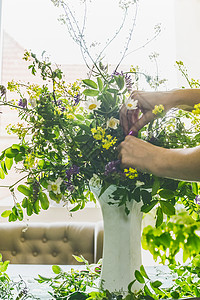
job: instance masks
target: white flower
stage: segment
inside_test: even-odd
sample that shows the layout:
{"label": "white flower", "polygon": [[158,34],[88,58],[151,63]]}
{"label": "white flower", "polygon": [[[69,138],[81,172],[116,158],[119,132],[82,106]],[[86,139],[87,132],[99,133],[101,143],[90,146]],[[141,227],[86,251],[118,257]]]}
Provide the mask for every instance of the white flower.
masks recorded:
{"label": "white flower", "polygon": [[140,187],[140,186],[144,185],[144,182],[138,181],[136,181],[136,185],[135,183],[136,187]]}
{"label": "white flower", "polygon": [[28,101],[30,104],[32,108],[36,107],[36,105],[37,103],[35,98],[29,98],[29,101]]}
{"label": "white flower", "polygon": [[60,187],[63,181],[62,178],[58,177],[60,178],[57,178],[55,182],[49,181],[48,180],[48,185],[47,189],[50,193],[51,190],[54,194],[60,194],[60,192],[61,194]]}
{"label": "white flower", "polygon": [[95,98],[89,98],[85,103],[85,108],[89,111],[97,110],[101,105],[101,101],[100,101]]}
{"label": "white flower", "polygon": [[139,100],[134,100],[130,98],[132,97],[129,97],[129,98],[125,100],[125,104],[127,109],[130,110],[137,109],[138,101]]}
{"label": "white flower", "polygon": [[98,187],[98,189],[101,185],[101,181],[98,175],[94,174],[93,175],[93,176],[90,180],[90,185],[94,187]]}
{"label": "white flower", "polygon": [[119,124],[119,120],[113,117],[111,117],[107,122],[107,127],[109,127],[113,129],[117,129],[117,127]]}

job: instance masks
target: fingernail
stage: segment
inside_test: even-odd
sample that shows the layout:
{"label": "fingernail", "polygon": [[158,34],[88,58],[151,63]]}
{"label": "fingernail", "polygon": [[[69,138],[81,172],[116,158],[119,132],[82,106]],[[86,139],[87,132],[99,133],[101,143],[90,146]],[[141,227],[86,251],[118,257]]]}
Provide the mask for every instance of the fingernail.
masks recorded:
{"label": "fingernail", "polygon": [[128,135],[137,136],[138,133],[135,131],[131,130]]}

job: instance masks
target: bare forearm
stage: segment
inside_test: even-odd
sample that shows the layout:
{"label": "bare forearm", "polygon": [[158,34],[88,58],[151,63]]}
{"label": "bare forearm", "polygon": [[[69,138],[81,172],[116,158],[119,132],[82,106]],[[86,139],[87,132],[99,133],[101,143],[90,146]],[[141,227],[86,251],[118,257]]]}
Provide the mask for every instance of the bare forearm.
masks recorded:
{"label": "bare forearm", "polygon": [[158,176],[190,181],[200,181],[200,146],[196,147],[187,149],[167,149],[159,148],[156,157],[154,167],[152,164],[152,173]]}
{"label": "bare forearm", "polygon": [[193,109],[194,105],[200,103],[200,89],[181,89],[177,90],[173,90],[169,93],[171,93],[172,106],[180,108],[186,110],[190,111]]}

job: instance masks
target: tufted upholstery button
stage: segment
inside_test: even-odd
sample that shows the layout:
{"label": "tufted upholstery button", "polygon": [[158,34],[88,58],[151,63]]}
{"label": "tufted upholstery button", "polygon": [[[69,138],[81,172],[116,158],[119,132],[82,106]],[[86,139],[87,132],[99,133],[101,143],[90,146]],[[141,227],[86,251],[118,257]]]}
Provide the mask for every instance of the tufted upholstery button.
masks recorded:
{"label": "tufted upholstery button", "polygon": [[10,252],[12,253],[11,254],[14,256],[16,256],[17,252],[14,250]]}
{"label": "tufted upholstery button", "polygon": [[68,241],[67,237],[64,237],[63,240],[64,244],[65,243]]}
{"label": "tufted upholstery button", "polygon": [[20,240],[22,241],[20,242],[25,242],[25,238],[23,237],[22,236]]}
{"label": "tufted upholstery button", "polygon": [[38,252],[36,251],[34,251],[33,254],[34,257],[38,256]]}
{"label": "tufted upholstery button", "polygon": [[56,257],[57,256],[57,252],[55,250],[52,254],[53,257]]}
{"label": "tufted upholstery button", "polygon": [[47,238],[45,237],[43,237],[42,240],[43,243],[46,243],[47,242]]}

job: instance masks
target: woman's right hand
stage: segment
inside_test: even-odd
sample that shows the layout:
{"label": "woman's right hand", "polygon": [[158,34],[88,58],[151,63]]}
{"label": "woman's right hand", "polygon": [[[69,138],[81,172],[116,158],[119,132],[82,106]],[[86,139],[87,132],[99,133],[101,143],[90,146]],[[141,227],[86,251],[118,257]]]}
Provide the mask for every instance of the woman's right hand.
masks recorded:
{"label": "woman's right hand", "polygon": [[136,110],[128,110],[124,104],[120,112],[120,123],[123,129],[125,135],[127,135],[131,131],[137,135],[137,132],[144,127],[144,126],[155,118],[156,118],[156,115],[152,113],[153,108],[154,110],[155,105],[160,105],[161,103],[164,107],[164,110],[167,111],[171,108],[173,107],[173,93],[171,92],[151,92],[137,91],[133,91],[131,95],[131,98],[138,101],[138,108],[141,113],[142,111],[142,114],[140,118],[136,117]]}

